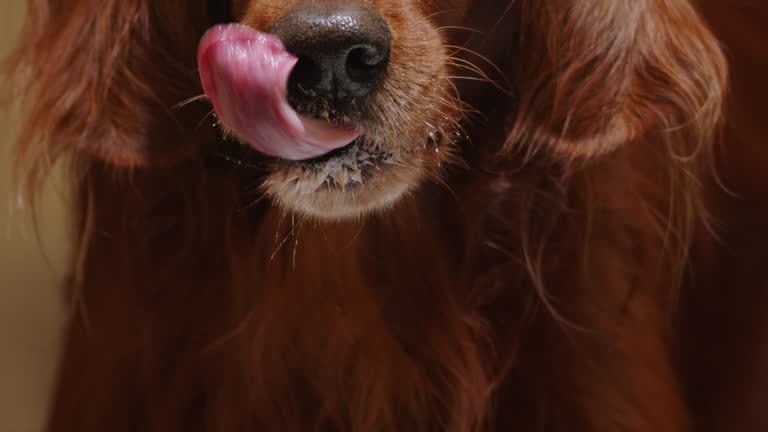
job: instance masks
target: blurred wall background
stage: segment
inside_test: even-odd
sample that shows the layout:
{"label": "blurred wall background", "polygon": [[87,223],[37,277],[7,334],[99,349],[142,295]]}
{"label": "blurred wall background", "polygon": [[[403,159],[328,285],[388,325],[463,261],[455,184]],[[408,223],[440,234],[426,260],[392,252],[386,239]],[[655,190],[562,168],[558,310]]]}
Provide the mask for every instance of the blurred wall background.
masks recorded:
{"label": "blurred wall background", "polygon": [[[11,182],[13,173],[11,169],[13,136],[18,128],[18,115],[4,103],[0,102],[0,432],[39,432],[44,424],[51,386],[53,382],[58,351],[59,331],[63,318],[59,289],[66,265],[68,237],[66,227],[66,192],[60,181],[49,185],[37,210],[38,223],[36,235],[29,210],[20,209]],[[0,58],[4,57],[13,44],[15,36],[22,24],[24,0],[0,0]]]}

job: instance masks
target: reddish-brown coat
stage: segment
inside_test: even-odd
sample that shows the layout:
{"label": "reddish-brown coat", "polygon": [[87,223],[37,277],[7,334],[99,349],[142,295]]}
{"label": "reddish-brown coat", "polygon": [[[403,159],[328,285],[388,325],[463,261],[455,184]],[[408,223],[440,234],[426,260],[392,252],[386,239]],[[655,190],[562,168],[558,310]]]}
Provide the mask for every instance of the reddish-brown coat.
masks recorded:
{"label": "reddish-brown coat", "polygon": [[[21,141],[20,162],[34,186],[47,161],[63,154],[72,158],[78,195],[78,255],[72,267],[73,314],[49,429],[53,431],[438,431],[693,431],[691,408],[717,407],[683,389],[706,391],[707,373],[680,373],[699,345],[679,343],[690,327],[675,319],[688,257],[717,256],[704,222],[709,196],[696,179],[711,176],[711,135],[717,125],[726,72],[719,48],[687,0],[585,1],[558,0],[478,1],[379,0],[367,3],[389,17],[396,32],[418,34],[427,17],[450,6],[438,24],[482,29],[488,39],[443,29],[451,39],[481,52],[498,65],[514,96],[458,80],[463,98],[486,116],[468,129],[472,142],[456,152],[470,169],[451,168],[438,183],[429,182],[390,212],[360,221],[319,224],[292,218],[251,193],[261,174],[218,147],[216,130],[199,121],[208,111],[198,104],[174,111],[167,108],[200,92],[194,73],[195,44],[206,26],[204,1],[79,0],[66,3],[37,0],[17,65],[33,76],[27,93],[32,110]],[[263,28],[279,16],[291,2],[251,0],[249,22]],[[409,55],[421,62],[441,49]]]}

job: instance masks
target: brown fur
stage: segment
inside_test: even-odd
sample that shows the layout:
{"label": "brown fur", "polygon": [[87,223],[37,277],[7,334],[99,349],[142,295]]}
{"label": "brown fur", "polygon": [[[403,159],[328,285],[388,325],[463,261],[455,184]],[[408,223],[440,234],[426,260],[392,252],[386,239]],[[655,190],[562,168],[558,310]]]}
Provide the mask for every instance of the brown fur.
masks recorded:
{"label": "brown fur", "polygon": [[[201,92],[194,65],[196,42],[207,26],[205,1],[81,0],[67,2],[33,0],[26,37],[12,63],[24,80],[29,116],[20,141],[20,160],[33,188],[52,160],[64,156],[73,162],[78,196],[77,260],[72,266],[73,314],[49,429],[53,431],[451,431],[688,431],[692,426],[677,363],[676,299],[694,232],[705,230],[705,205],[699,181],[710,169],[712,136],[719,121],[727,70],[717,44],[687,0],[518,0],[377,0],[366,3],[388,20],[395,36],[392,67],[403,74],[388,79],[385,94],[407,93],[410,101],[451,100],[442,116],[469,138],[430,148],[422,126],[437,112],[381,100],[375,105],[384,112],[369,134],[391,148],[402,144],[409,158],[379,176],[381,183],[354,196],[344,190],[311,206],[337,209],[345,219],[326,223],[302,216],[307,201],[283,189],[290,168],[264,165],[237,146],[221,141],[204,102],[171,108]],[[263,31],[297,1],[244,0],[235,5],[239,19]],[[411,193],[388,202],[382,195],[403,184]],[[470,78],[494,79],[496,87]],[[381,119],[397,118],[396,128]]]}
{"label": "brown fur", "polygon": [[768,315],[765,308],[768,303],[768,279],[766,245],[768,241],[768,176],[764,173],[768,156],[768,84],[768,33],[764,31],[768,18],[768,4],[762,0],[701,0],[701,9],[711,26],[723,43],[729,64],[730,76],[725,125],[715,158],[719,180],[727,188],[717,187],[711,180],[705,183],[706,201],[717,227],[717,241],[705,232],[699,231],[693,249],[690,277],[684,288],[680,314],[682,350],[685,354],[681,364],[689,394],[697,431],[768,431],[768,343]]}

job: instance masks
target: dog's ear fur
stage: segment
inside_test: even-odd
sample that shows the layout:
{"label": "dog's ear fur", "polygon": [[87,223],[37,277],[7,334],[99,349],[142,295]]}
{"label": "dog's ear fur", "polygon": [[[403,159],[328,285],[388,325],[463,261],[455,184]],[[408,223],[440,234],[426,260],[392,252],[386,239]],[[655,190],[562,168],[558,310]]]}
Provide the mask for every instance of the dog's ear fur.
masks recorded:
{"label": "dog's ear fur", "polygon": [[203,0],[31,0],[28,4],[26,28],[18,48],[9,60],[10,70],[24,105],[26,121],[21,130],[19,154],[22,162],[30,163],[24,171],[33,170],[40,161],[75,151],[121,166],[143,166],[172,162],[196,152],[202,135],[195,127],[207,113],[203,103],[177,108],[178,104],[203,92],[191,93],[200,87],[196,70],[196,48],[199,38],[208,26],[207,5]]}
{"label": "dog's ear fur", "polygon": [[563,0],[520,0],[520,45],[514,74],[519,87],[520,105],[516,124],[505,148],[523,145],[530,151],[547,150],[567,160],[581,160],[603,154],[648,134],[686,130],[688,143],[676,152],[694,152],[700,144],[708,141],[719,120],[726,79],[726,64],[718,44],[688,0],[581,1]]}

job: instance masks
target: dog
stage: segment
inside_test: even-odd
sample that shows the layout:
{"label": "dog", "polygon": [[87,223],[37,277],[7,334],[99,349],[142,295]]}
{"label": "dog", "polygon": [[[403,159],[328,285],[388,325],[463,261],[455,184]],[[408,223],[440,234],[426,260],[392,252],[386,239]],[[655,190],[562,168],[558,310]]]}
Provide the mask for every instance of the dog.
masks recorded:
{"label": "dog", "polygon": [[67,292],[72,311],[48,428],[52,431],[503,431],[688,431],[695,427],[686,382],[679,360],[681,327],[675,312],[697,236],[711,228],[703,179],[713,179],[714,147],[729,75],[721,47],[689,0],[279,0],[74,0],[69,3],[32,0],[24,39],[10,63],[21,82],[28,115],[19,140],[18,163],[30,192],[36,190],[54,161],[66,162],[73,173],[77,239]]}

